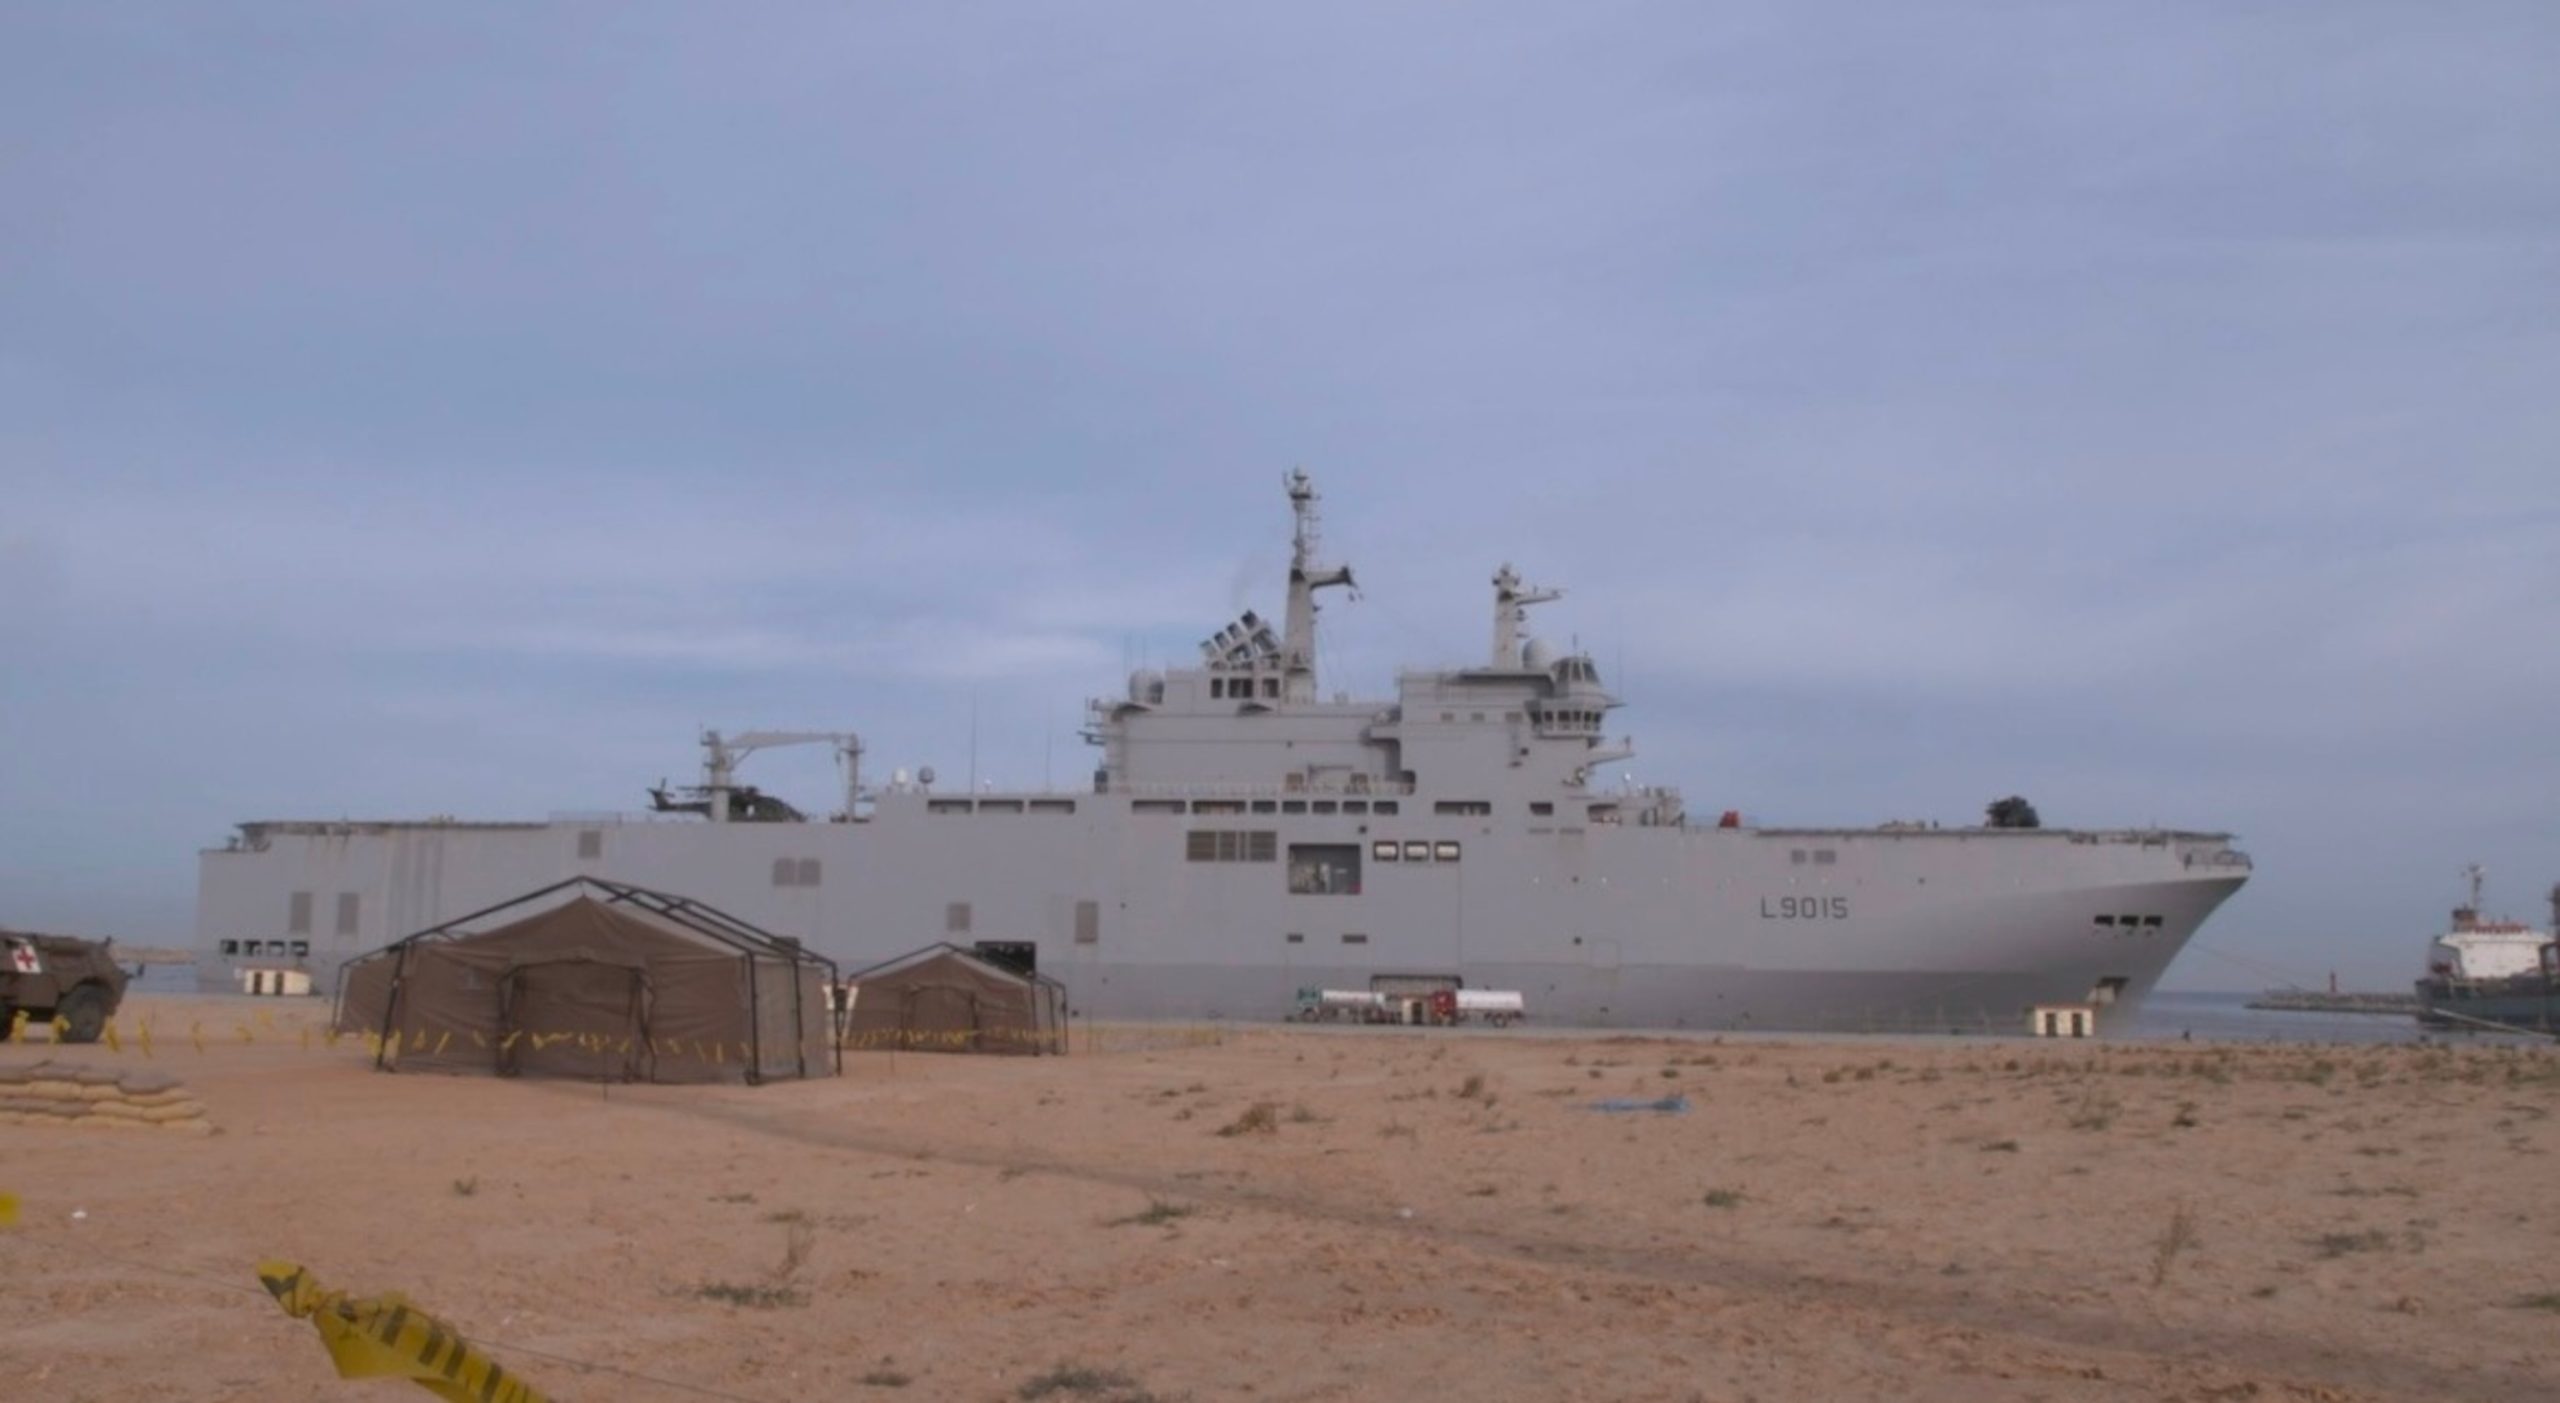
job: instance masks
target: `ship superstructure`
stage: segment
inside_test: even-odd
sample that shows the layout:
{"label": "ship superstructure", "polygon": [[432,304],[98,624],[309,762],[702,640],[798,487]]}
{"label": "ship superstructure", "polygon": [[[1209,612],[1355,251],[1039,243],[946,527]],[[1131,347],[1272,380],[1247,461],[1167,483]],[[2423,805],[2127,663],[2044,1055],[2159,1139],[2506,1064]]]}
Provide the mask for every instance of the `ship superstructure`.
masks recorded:
{"label": "ship superstructure", "polygon": [[[1354,586],[1350,568],[1322,561],[1314,485],[1300,472],[1286,481],[1295,531],[1281,626],[1248,610],[1203,641],[1195,666],[1134,672],[1120,694],[1090,704],[1086,735],[1102,756],[1090,782],[1071,791],[946,792],[926,769],[865,786],[859,740],[845,732],[706,734],[703,784],[653,793],[660,817],[504,823],[258,821],[202,858],[197,934],[205,970],[286,963],[326,973],[361,950],[581,872],[696,897],[854,965],[941,940],[990,944],[1064,982],[1078,1016],[1285,1018],[1301,988],[1518,990],[1538,1021],[1650,1027],[2025,1031],[2031,1009],[2083,1005],[2102,1029],[2129,1014],[2198,925],[2247,879],[2249,863],[2223,833],[1904,825],[1786,829],[1691,821],[1677,789],[1605,786],[1601,770],[1633,752],[1604,728],[1619,705],[1590,657],[1528,636],[1528,610],[1559,598],[1504,565],[1492,575],[1491,643],[1478,667],[1402,673],[1391,698],[1324,697],[1317,674],[1318,594]],[[830,743],[846,766],[845,810],[814,819],[737,781],[736,767],[755,747]]]}

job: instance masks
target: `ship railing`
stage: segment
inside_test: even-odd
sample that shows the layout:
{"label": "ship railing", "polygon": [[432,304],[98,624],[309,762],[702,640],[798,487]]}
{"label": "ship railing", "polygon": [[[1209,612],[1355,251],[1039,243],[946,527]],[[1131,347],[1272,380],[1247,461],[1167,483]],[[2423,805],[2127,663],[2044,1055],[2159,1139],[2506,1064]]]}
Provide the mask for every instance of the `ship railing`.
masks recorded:
{"label": "ship railing", "polygon": [[1328,781],[1298,785],[1197,783],[1112,784],[1101,792],[1134,797],[1189,798],[1267,798],[1409,796],[1417,792],[1417,785],[1374,780],[1359,784],[1336,780]]}

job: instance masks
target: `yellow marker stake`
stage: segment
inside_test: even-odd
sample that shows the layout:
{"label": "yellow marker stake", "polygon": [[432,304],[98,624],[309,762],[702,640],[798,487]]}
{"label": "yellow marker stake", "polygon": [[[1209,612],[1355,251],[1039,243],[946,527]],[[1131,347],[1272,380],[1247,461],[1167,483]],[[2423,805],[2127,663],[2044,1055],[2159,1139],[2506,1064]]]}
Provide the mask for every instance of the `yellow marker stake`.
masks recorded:
{"label": "yellow marker stake", "polygon": [[117,1024],[111,1019],[104,1027],[104,1039],[111,1051],[118,1053],[122,1051],[121,1040]]}
{"label": "yellow marker stake", "polygon": [[196,1050],[201,1054],[205,1051],[205,1045],[202,1028],[200,1022],[191,1022],[190,1029],[191,1039]]}
{"label": "yellow marker stake", "polygon": [[153,1051],[150,1021],[146,1018],[138,1025],[137,1036],[139,1045],[145,1057],[149,1058],[153,1055]]}
{"label": "yellow marker stake", "polygon": [[0,1228],[12,1228],[17,1225],[20,1213],[20,1202],[14,1194],[0,1192]]}
{"label": "yellow marker stake", "polygon": [[435,1051],[438,1056],[445,1051],[451,1040],[451,1031],[446,1029],[440,1036]]}
{"label": "yellow marker stake", "polygon": [[341,1378],[403,1378],[452,1403],[548,1403],[543,1394],[516,1378],[461,1337],[449,1324],[416,1308],[397,1292],[359,1300],[322,1288],[298,1265],[268,1260],[257,1265],[259,1279],[289,1316],[312,1321]]}
{"label": "yellow marker stake", "polygon": [[25,1033],[30,1023],[30,1015],[25,1009],[14,1010],[10,1021],[9,1040],[15,1042],[23,1042]]}

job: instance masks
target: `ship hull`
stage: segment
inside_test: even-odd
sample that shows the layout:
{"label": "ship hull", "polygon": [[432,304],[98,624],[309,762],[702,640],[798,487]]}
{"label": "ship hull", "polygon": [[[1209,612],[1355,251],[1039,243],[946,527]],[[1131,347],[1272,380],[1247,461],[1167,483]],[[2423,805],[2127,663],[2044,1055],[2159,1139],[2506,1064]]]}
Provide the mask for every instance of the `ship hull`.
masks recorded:
{"label": "ship hull", "polygon": [[2473,981],[2419,980],[2415,986],[2419,1006],[2414,1016],[2422,1027],[2451,1032],[2492,1032],[2512,1029],[2560,1034],[2560,985],[2537,973],[2503,979]]}
{"label": "ship hull", "polygon": [[[1290,1016],[1301,989],[1460,986],[1520,990],[1533,1024],[1668,1029],[2023,1032],[2037,1006],[2093,1006],[2100,1031],[2122,1028],[2195,929],[2246,880],[2246,864],[2214,835],[1976,830],[1776,830],[1540,824],[1478,816],[1211,817],[1138,810],[1117,794],[1047,799],[1048,808],[896,795],[862,823],[249,824],[246,844],[202,856],[198,964],[218,986],[238,967],[288,960],[328,987],[342,960],[581,872],[652,887],[712,904],[854,967],[940,940],[1026,943],[1084,1018],[1268,1020]],[[1357,851],[1368,862],[1330,892],[1297,891],[1300,853]],[[1203,860],[1198,832],[1271,835]]]}

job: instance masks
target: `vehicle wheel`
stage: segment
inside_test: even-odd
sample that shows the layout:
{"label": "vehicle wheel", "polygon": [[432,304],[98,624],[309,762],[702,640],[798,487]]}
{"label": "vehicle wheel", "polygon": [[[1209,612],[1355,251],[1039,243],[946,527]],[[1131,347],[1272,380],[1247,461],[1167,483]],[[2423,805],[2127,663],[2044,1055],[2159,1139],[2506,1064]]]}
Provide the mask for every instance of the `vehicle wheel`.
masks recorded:
{"label": "vehicle wheel", "polygon": [[0,1043],[8,1042],[16,1015],[16,1008],[5,1002],[0,1002]]}
{"label": "vehicle wheel", "polygon": [[62,1040],[69,1043],[92,1043],[99,1039],[107,1019],[106,999],[102,991],[94,985],[83,985],[66,994],[57,1007],[57,1015],[66,1025]]}

